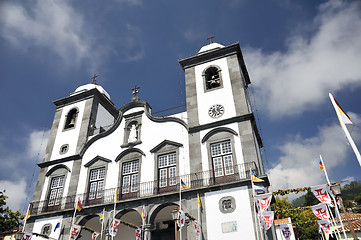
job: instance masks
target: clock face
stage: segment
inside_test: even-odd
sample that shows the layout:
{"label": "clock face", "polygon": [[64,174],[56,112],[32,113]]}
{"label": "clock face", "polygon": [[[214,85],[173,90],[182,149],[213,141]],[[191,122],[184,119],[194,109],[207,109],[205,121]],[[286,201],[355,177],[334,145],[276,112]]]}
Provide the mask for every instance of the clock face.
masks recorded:
{"label": "clock face", "polygon": [[218,104],[211,106],[208,111],[209,116],[211,116],[213,118],[217,118],[223,115],[224,111],[224,107],[222,105]]}

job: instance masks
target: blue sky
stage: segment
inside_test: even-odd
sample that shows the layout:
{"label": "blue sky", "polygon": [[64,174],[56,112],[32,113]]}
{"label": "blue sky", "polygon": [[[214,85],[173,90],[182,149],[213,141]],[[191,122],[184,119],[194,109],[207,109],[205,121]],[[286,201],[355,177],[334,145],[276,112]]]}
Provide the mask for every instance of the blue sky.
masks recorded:
{"label": "blue sky", "polygon": [[214,41],[226,46],[239,41],[252,83],[250,90],[253,106],[264,145],[263,157],[273,190],[316,185],[325,183],[325,179],[318,167],[318,155],[323,156],[331,181],[350,180],[361,180],[361,169],[341,129],[328,96],[331,91],[355,124],[352,134],[357,146],[361,146],[361,110],[359,104],[361,97],[361,4],[357,1],[311,1],[268,0],[250,1],[243,0],[157,1],[133,0],[84,1],[52,0],[0,1],[0,60],[1,78],[0,97],[2,116],[0,127],[0,186],[9,196],[8,205],[14,209],[24,210],[32,198],[32,193],[37,181],[38,168],[35,164],[42,161],[42,156],[55,111],[52,101],[66,96],[81,85],[87,84],[94,73],[98,75],[98,82],[110,95],[117,108],[128,102],[131,97],[131,89],[135,84],[140,86],[139,98],[148,101],[155,112],[185,104],[184,74],[177,60],[195,55],[202,46],[208,43],[207,37],[211,34],[215,36]]}

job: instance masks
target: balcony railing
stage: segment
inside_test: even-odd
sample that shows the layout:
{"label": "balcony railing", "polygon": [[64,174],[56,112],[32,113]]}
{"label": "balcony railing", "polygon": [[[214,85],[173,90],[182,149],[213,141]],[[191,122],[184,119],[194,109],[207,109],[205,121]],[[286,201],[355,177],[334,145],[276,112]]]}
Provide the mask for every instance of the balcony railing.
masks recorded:
{"label": "balcony railing", "polygon": [[[252,163],[247,163],[224,168],[184,175],[176,177],[176,184],[170,186],[160,187],[158,179],[157,181],[144,182],[133,186],[126,187],[130,191],[123,191],[122,187],[118,187],[117,190],[118,195],[117,197],[118,201],[153,196],[168,193],[174,193],[179,191],[180,184],[179,183],[181,178],[190,190],[213,186],[220,184],[236,182],[240,180],[250,178],[250,168],[257,176],[259,172],[255,163],[251,162]],[[58,205],[49,206],[49,200],[33,202],[31,214],[36,215],[41,213],[64,210],[74,209],[75,203],[79,198],[84,206],[113,203],[116,188],[103,190],[99,197],[94,199],[89,199],[89,193],[74,195],[56,199],[55,201]],[[131,189],[135,189],[138,191],[131,192]],[[51,202],[54,203],[54,198]]]}

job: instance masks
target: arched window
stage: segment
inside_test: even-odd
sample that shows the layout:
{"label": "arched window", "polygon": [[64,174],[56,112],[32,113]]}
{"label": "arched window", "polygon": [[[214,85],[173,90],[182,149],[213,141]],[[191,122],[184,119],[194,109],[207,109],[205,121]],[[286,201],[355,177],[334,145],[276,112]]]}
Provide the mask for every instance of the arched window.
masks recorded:
{"label": "arched window", "polygon": [[64,129],[67,129],[74,128],[76,123],[77,117],[78,112],[76,108],[72,108],[74,109],[71,109],[68,113],[66,117],[66,121],[65,124]]}
{"label": "arched window", "polygon": [[208,90],[221,87],[222,86],[221,69],[215,66],[211,66],[204,71],[203,75],[205,83],[205,90]]}

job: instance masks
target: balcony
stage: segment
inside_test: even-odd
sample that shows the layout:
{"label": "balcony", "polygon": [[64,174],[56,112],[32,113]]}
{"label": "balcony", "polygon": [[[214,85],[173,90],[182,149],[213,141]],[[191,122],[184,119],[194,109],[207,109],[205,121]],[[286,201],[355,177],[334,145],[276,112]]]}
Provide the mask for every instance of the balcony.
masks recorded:
{"label": "balcony", "polygon": [[[252,163],[247,163],[224,168],[184,175],[176,177],[176,184],[171,186],[160,187],[159,181],[144,182],[139,184],[136,186],[130,186],[127,190],[123,191],[122,187],[118,187],[117,190],[118,195],[117,197],[118,201],[135,199],[139,198],[155,196],[162,194],[170,194],[179,192],[180,182],[181,178],[190,190],[232,183],[250,178],[250,168],[257,176],[259,173],[256,165],[253,161]],[[51,201],[51,207],[49,204],[49,200],[32,202],[32,208],[31,215],[37,215],[43,213],[68,210],[73,209],[78,198],[80,199],[84,207],[89,206],[103,204],[113,204],[116,188],[102,190],[102,194],[98,194],[97,198],[89,199],[89,193],[74,195],[56,199]]]}

